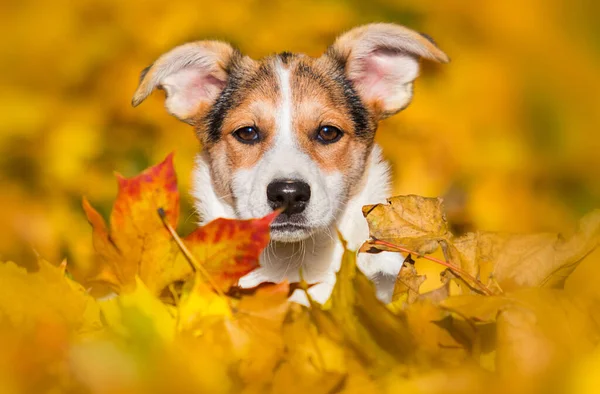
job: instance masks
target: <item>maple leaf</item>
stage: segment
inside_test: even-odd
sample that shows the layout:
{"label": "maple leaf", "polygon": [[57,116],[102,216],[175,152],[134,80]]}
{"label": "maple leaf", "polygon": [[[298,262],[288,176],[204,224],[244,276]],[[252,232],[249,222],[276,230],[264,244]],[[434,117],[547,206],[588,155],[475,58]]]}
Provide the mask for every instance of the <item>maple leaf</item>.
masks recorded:
{"label": "maple leaf", "polygon": [[38,271],[28,273],[26,269],[11,262],[0,263],[0,309],[1,321],[21,330],[33,329],[40,322],[51,322],[62,325],[74,332],[82,333],[95,331],[101,328],[100,317],[100,312],[92,297],[90,297],[82,286],[68,278],[66,274],[66,262],[57,267],[42,259],[38,259]]}
{"label": "maple leaf", "polygon": [[399,196],[389,199],[387,204],[368,205],[362,208],[368,223],[371,237],[403,245],[420,255],[432,253],[439,246],[438,242],[451,236],[443,208],[443,200],[439,198],[429,198],[413,195]]}
{"label": "maple leaf", "polygon": [[118,193],[111,213],[109,230],[100,214],[84,198],[83,206],[88,219],[93,229],[93,240],[97,261],[91,272],[78,272],[77,267],[72,270],[75,277],[93,290],[97,286],[108,285],[112,291],[119,293],[123,291],[134,291],[137,275],[153,293],[158,293],[169,284],[186,276],[191,272],[190,267],[183,260],[174,258],[179,252],[177,246],[156,212],[160,207],[164,210],[168,222],[176,227],[179,215],[179,196],[175,172],[172,163],[173,155],[169,154],[164,161],[131,178],[127,178],[117,175],[118,185]]}
{"label": "maple leaf", "polygon": [[[109,230],[100,214],[84,198],[83,206],[93,230],[93,240],[97,260],[91,271],[83,272],[76,267],[72,269],[73,274],[97,295],[106,292],[106,287],[115,292],[134,291],[137,276],[153,294],[159,294],[169,285],[190,276],[195,265],[200,267],[216,283],[220,290],[225,291],[243,276],[258,267],[259,256],[270,240],[270,224],[277,215],[277,210],[263,218],[246,220],[217,219],[197,229],[182,240],[191,253],[186,256],[180,252],[179,238],[173,229],[177,224],[179,213],[179,196],[171,153],[164,161],[129,179],[117,175],[119,191],[111,213]],[[190,258],[195,261],[190,267]]]}
{"label": "maple leaf", "polygon": [[70,279],[66,272],[66,260],[56,266],[39,257],[36,265],[30,272],[12,262],[0,263],[0,350],[0,392],[46,392],[57,386],[57,382],[70,380],[69,371],[65,366],[69,363],[69,353],[74,343],[93,341],[105,334],[100,311],[95,301],[81,285]]}
{"label": "maple leaf", "polygon": [[219,218],[195,230],[182,240],[196,260],[222,290],[226,291],[242,277],[258,267],[260,255],[270,241],[270,224],[280,212],[275,211],[262,218],[246,220],[235,220]]}
{"label": "maple leaf", "polygon": [[555,287],[561,285],[587,254],[597,247],[600,242],[600,210],[593,211],[580,220],[578,231],[568,238],[555,234],[503,234],[486,232],[468,233],[460,237],[455,237],[448,229],[441,198],[428,198],[410,195],[391,198],[388,203],[364,207],[363,212],[369,225],[372,240],[365,243],[360,250],[366,252],[374,252],[378,250],[413,251],[420,255],[429,254],[441,247],[448,260],[445,264],[451,269],[470,287],[491,293],[490,288],[508,290],[525,287],[546,286]]}
{"label": "maple leaf", "polygon": [[167,341],[172,341],[175,335],[176,323],[176,314],[173,307],[162,303],[145,285],[137,276],[136,279],[136,284],[133,290],[105,300],[99,300],[98,305],[102,313],[103,319],[108,327],[113,331],[124,337],[129,337],[133,336],[138,328],[131,323],[143,318],[152,323],[153,334]]}

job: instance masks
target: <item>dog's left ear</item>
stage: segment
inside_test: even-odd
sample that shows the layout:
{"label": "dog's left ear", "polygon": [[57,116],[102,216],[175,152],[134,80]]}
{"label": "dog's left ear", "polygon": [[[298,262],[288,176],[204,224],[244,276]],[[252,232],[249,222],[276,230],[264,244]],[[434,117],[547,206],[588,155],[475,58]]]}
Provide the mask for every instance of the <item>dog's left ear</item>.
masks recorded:
{"label": "dog's left ear", "polygon": [[351,81],[365,105],[380,119],[393,115],[406,107],[412,99],[412,85],[419,72],[419,59],[424,58],[443,63],[449,62],[448,56],[435,45],[431,39],[414,31],[399,25],[378,23],[366,25],[352,29],[336,39],[335,43],[330,47],[325,55],[333,58],[344,65],[346,76]]}

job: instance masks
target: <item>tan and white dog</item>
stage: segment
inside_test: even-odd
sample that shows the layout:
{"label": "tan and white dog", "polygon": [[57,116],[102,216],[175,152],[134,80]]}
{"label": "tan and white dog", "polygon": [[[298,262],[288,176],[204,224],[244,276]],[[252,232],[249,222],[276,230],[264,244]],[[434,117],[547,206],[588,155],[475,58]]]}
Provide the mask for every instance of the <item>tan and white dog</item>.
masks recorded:
{"label": "tan and white dog", "polygon": [[[272,243],[262,255],[260,268],[241,279],[240,285],[248,288],[263,282],[300,281],[300,270],[307,283],[317,283],[309,291],[316,301],[325,303],[332,289],[343,251],[336,233],[338,228],[351,248],[356,248],[368,238],[368,226],[360,211],[363,205],[384,202],[389,192],[389,170],[374,139],[378,121],[403,110],[411,102],[413,82],[418,75],[420,57],[446,63],[449,58],[426,36],[395,24],[369,24],[342,34],[320,58],[285,52],[256,61],[226,43],[215,41],[199,41],[180,46],[163,55],[142,73],[140,83],[132,102],[136,107],[157,88],[166,90],[166,108],[172,115],[194,126],[202,145],[194,175],[194,196],[202,224],[219,217],[244,219],[261,217],[280,207],[286,208],[271,226]],[[402,264],[402,255],[384,252],[376,255],[359,255],[359,268],[376,282],[379,297],[385,301],[390,298],[394,280]],[[302,294],[297,292],[292,297],[302,302]]]}

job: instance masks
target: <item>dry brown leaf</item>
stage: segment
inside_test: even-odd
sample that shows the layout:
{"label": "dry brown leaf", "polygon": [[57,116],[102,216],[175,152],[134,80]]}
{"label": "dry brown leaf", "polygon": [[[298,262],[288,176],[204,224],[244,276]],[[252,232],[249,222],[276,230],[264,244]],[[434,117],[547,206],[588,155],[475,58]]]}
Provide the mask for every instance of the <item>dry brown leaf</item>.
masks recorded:
{"label": "dry brown leaf", "polygon": [[[449,230],[443,212],[443,205],[440,198],[426,198],[412,195],[390,198],[388,203],[365,207],[363,211],[368,222],[372,238],[405,247],[418,253],[430,253],[441,246],[450,262],[496,291],[540,286],[559,287],[585,256],[597,247],[600,242],[600,210],[592,211],[581,219],[577,231],[567,239],[559,234],[532,234],[514,235],[485,232],[469,233],[456,238]],[[364,252],[375,252],[382,249],[393,250],[367,241],[360,250]],[[463,276],[462,279],[474,288],[472,281]]]}
{"label": "dry brown leaf", "polygon": [[363,213],[369,224],[370,233],[371,237],[406,246],[421,255],[432,253],[438,246],[438,241],[451,237],[442,206],[443,202],[442,198],[428,198],[414,195],[391,197],[386,204],[366,205],[363,209]]}
{"label": "dry brown leaf", "polygon": [[426,280],[426,276],[418,274],[410,255],[408,255],[404,261],[396,280],[392,297],[392,302],[399,302],[403,304],[406,303],[411,304],[418,298],[420,285]]}

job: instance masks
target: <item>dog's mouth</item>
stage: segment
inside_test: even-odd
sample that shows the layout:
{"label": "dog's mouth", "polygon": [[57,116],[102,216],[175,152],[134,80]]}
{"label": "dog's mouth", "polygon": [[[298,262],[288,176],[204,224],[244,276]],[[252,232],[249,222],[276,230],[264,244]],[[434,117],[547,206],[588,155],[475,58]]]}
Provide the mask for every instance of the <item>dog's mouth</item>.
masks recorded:
{"label": "dog's mouth", "polygon": [[309,237],[313,233],[314,229],[303,220],[301,220],[292,216],[281,215],[270,225],[271,233],[271,238],[276,241],[285,242],[293,242],[302,240]]}

